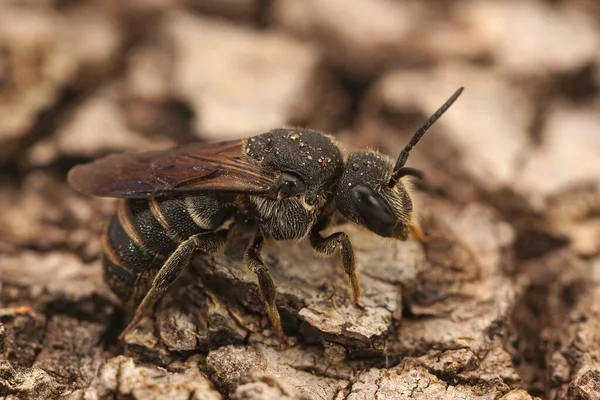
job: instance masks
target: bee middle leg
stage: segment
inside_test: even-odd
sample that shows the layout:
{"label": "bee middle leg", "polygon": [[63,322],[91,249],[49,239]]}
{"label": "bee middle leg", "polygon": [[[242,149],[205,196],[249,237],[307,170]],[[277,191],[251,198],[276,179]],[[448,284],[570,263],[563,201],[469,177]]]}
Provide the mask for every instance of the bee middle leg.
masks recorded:
{"label": "bee middle leg", "polygon": [[262,300],[268,317],[272,325],[279,335],[283,334],[280,317],[276,304],[276,289],[267,267],[264,263],[260,254],[261,249],[264,242],[264,237],[260,229],[257,229],[253,242],[249,247],[244,257],[244,264],[258,277],[259,293]]}
{"label": "bee middle leg", "polygon": [[340,247],[342,262],[344,270],[349,279],[351,285],[353,296],[353,300],[357,305],[361,294],[361,288],[358,278],[356,274],[354,252],[350,241],[346,233],[342,232],[334,233],[326,237],[322,237],[319,231],[323,228],[324,224],[317,224],[312,230],[310,234],[310,241],[311,245],[316,252],[328,256],[332,256],[339,244]]}
{"label": "bee middle leg", "polygon": [[132,320],[124,331],[119,335],[121,340],[146,316],[150,314],[153,309],[155,304],[169,287],[177,278],[190,264],[195,251],[199,250],[208,253],[212,253],[218,250],[227,241],[228,235],[228,230],[220,230],[222,231],[202,233],[192,236],[188,239],[180,243],[176,250],[172,253],[162,266],[154,278],[151,286],[142,301],[138,306]]}

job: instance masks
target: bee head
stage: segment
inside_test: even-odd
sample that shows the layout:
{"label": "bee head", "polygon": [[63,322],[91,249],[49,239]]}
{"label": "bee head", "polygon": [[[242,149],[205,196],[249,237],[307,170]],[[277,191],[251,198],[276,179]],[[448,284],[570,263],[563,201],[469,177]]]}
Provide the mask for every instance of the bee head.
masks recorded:
{"label": "bee head", "polygon": [[383,237],[402,237],[406,231],[406,225],[410,222],[412,211],[412,202],[404,185],[400,182],[392,187],[388,186],[393,170],[393,163],[386,155],[373,151],[351,153],[350,155],[336,194],[336,202],[338,210],[348,219],[366,228]]}
{"label": "bee head", "polygon": [[410,151],[433,124],[454,102],[463,91],[462,86],[442,105],[413,136],[410,142],[401,152],[395,164],[386,156],[374,151],[355,152],[349,156],[337,190],[336,199],[337,208],[345,217],[383,237],[392,237],[406,241],[409,230],[418,235],[420,232],[413,221],[413,206],[412,201],[406,188],[400,180],[404,176],[410,175],[423,178],[422,172],[405,166]]}

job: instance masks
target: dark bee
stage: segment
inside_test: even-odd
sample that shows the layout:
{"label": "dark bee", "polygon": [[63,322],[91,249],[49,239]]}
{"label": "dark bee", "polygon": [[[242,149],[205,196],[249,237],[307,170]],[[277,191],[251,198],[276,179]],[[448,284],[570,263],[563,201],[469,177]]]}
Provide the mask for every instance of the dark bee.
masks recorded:
{"label": "dark bee", "polygon": [[[164,151],[112,155],[88,164],[76,166],[69,172],[68,181],[74,189],[89,195],[123,198],[103,237],[103,270],[105,279],[113,291],[124,303],[134,306],[141,300],[133,318],[122,337],[153,309],[154,304],[189,264],[195,251],[214,252],[225,244],[238,216],[243,214],[255,229],[254,239],[246,251],[244,262],[257,277],[260,295],[272,325],[280,334],[282,330],[276,303],[276,289],[260,253],[264,239],[295,240],[308,237],[313,248],[319,253],[331,256],[339,246],[343,266],[351,285],[354,301],[358,302],[361,290],[355,270],[354,253],[347,235],[340,231],[323,238],[320,232],[329,225],[335,212],[381,236],[407,240],[409,232],[420,238],[422,234],[415,219],[411,199],[400,178],[408,175],[422,178],[422,172],[405,166],[410,151],[436,120],[449,108],[462,92],[461,87],[429,119],[414,135],[394,164],[387,156],[374,151],[351,152],[346,163],[333,137],[305,129],[276,129],[248,139],[209,144],[191,144]],[[151,281],[150,290],[143,291]]]}

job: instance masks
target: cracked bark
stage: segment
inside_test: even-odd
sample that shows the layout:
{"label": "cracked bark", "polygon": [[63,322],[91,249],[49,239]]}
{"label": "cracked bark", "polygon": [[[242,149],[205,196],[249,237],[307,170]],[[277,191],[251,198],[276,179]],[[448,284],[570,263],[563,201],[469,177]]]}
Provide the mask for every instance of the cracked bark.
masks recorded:
{"label": "cracked bark", "polygon": [[[263,0],[181,1],[176,8],[164,1],[96,2],[10,0],[0,3],[0,339],[0,399],[347,399],[485,399],[526,400],[535,395],[554,400],[600,398],[599,323],[600,186],[598,88],[600,83],[597,24],[590,16],[600,11],[595,1],[480,2],[415,3],[374,0],[367,2]],[[352,304],[347,280],[337,259],[316,258],[307,243],[268,243],[263,255],[276,283],[283,323],[290,345],[282,349],[264,314],[253,275],[241,265],[244,236],[216,255],[196,257],[193,265],[160,302],[155,312],[121,343],[116,338],[130,319],[103,283],[98,258],[100,234],[115,202],[77,195],[65,185],[65,171],[75,163],[115,151],[159,148],[177,142],[243,136],[282,125],[303,125],[334,132],[348,148],[377,147],[392,156],[406,143],[407,137],[440,103],[440,97],[464,84],[465,94],[411,152],[410,165],[424,169],[427,180],[415,183],[428,243],[386,241],[346,223],[331,229],[347,231],[356,251],[357,268],[364,292],[360,309]]]}
{"label": "cracked bark", "polygon": [[506,272],[513,261],[510,250],[515,233],[491,208],[476,202],[461,210],[447,201],[422,195],[424,228],[429,233],[428,243],[388,241],[346,223],[331,229],[346,231],[355,245],[358,272],[363,287],[362,310],[352,304],[348,284],[338,260],[314,257],[307,243],[270,242],[263,252],[278,289],[278,301],[285,329],[293,345],[283,350],[270,328],[257,295],[255,277],[240,264],[246,238],[242,237],[214,256],[197,256],[193,266],[164,297],[154,314],[128,335],[123,349],[114,340],[126,321],[101,281],[97,260],[87,264],[69,253],[51,252],[40,258],[27,253],[2,257],[3,282],[2,351],[9,363],[0,385],[5,394],[32,395],[51,398],[58,392],[73,398],[148,397],[150,392],[173,398],[217,398],[222,395],[240,399],[287,398],[293,399],[316,398],[334,399],[393,398],[400,393],[407,398],[499,398],[521,384],[506,350],[510,314],[523,287]]}

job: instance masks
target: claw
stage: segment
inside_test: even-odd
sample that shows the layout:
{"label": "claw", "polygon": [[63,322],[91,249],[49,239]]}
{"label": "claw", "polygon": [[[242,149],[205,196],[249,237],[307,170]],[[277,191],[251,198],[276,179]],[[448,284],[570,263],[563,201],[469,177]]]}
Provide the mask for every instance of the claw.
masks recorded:
{"label": "claw", "polygon": [[139,313],[136,313],[133,318],[132,320],[122,332],[119,336],[119,340],[123,342],[125,341],[125,337],[132,331],[135,329],[135,328],[144,317],[144,315],[139,315]]}

